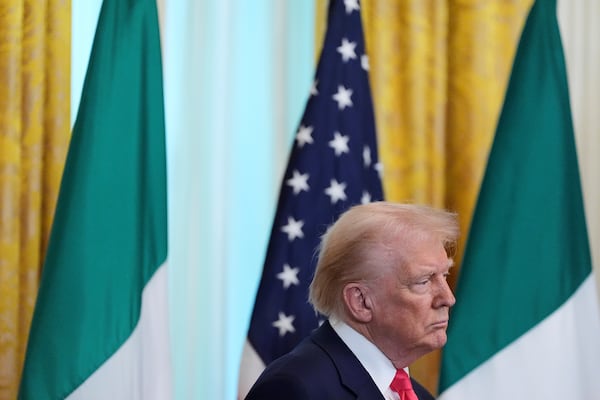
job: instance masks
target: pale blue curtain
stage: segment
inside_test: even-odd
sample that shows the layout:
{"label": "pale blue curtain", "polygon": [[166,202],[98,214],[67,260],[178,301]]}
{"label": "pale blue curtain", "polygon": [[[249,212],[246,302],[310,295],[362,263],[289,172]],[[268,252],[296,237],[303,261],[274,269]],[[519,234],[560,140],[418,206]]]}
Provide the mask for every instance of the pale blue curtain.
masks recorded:
{"label": "pale blue curtain", "polygon": [[265,252],[280,180],[293,133],[309,91],[314,61],[314,12],[310,1],[238,0],[205,1],[190,0],[165,2],[164,31],[167,128],[169,150],[170,248],[173,340],[177,399],[235,399],[239,360]]}
{"label": "pale blue curtain", "polygon": [[[261,271],[281,179],[293,137],[309,92],[315,65],[314,0],[166,0],[160,1],[168,151],[169,207],[169,263],[171,328],[176,399],[235,399],[240,356]],[[73,0],[73,115],[75,115],[101,0]]]}

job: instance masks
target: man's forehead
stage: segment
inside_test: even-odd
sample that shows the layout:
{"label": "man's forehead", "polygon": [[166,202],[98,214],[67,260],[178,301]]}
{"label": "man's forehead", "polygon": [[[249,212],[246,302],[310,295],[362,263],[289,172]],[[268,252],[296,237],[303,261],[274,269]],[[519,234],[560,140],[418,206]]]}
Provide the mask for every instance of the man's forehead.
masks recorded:
{"label": "man's forehead", "polygon": [[434,261],[408,262],[406,266],[407,271],[411,273],[425,274],[444,273],[446,272],[454,266],[454,261],[450,258],[442,261]]}

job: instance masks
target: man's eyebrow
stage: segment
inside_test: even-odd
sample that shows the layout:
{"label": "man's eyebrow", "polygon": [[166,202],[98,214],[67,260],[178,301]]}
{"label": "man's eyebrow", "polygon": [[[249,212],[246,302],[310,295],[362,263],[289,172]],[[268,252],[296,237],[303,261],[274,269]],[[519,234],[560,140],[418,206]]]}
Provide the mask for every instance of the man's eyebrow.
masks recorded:
{"label": "man's eyebrow", "polygon": [[[430,268],[433,270],[437,270],[439,267],[439,263],[438,265],[434,264],[424,264],[423,266]],[[449,270],[450,269],[455,266],[455,263],[453,259],[449,259],[446,266]]]}

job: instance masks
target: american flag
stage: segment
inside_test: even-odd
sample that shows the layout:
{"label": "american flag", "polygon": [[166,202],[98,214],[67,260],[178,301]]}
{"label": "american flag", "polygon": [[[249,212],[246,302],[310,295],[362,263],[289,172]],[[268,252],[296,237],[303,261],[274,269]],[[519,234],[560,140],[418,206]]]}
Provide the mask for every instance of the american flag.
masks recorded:
{"label": "american flag", "polygon": [[307,302],[308,290],[316,264],[316,250],[321,236],[343,211],[354,205],[382,199],[381,166],[378,161],[374,115],[368,79],[368,59],[366,54],[358,0],[330,0],[327,32],[307,105],[297,132],[281,187],[276,215],[272,229],[262,276],[256,299],[240,370],[239,395],[242,399],[265,365],[289,351],[319,325],[321,319]]}

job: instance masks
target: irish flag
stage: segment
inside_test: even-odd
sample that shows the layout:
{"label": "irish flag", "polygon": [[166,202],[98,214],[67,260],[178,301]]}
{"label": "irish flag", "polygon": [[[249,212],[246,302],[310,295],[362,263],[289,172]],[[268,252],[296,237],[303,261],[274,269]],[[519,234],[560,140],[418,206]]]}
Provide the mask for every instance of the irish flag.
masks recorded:
{"label": "irish flag", "polygon": [[518,48],[504,103],[471,227],[456,293],[457,303],[452,311],[447,344],[443,351],[440,384],[441,400],[487,399],[566,399],[589,400],[600,399],[600,313],[595,280],[593,276],[570,109],[565,65],[556,15],[556,0],[537,0],[530,11]]}
{"label": "irish flag", "polygon": [[19,398],[25,400],[64,399],[101,399],[106,400],[171,399],[167,306],[167,217],[165,139],[161,58],[157,13],[155,0],[105,0],[102,6],[80,105],[71,141],[30,333]]}

